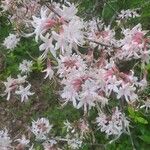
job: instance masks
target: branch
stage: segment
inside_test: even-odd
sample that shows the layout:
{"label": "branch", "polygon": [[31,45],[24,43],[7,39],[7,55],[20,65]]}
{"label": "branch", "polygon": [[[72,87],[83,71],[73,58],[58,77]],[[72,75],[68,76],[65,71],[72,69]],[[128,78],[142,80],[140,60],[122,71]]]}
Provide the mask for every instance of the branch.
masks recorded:
{"label": "branch", "polygon": [[112,48],[117,49],[121,48],[119,47],[115,47],[114,45],[110,45],[104,44],[100,42],[94,41],[95,40],[86,39],[90,42],[92,42],[99,45]]}
{"label": "branch", "polygon": [[50,7],[47,3],[45,5],[55,14],[60,18],[61,18],[61,15],[59,13],[58,14],[54,8],[53,10],[53,5],[51,3]]}

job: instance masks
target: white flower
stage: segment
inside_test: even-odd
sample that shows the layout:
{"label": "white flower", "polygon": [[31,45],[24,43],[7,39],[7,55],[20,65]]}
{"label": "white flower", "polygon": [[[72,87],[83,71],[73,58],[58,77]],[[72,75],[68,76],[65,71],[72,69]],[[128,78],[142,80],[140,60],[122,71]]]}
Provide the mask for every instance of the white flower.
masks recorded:
{"label": "white flower", "polygon": [[128,83],[126,84],[122,84],[122,87],[120,87],[118,93],[117,94],[117,98],[120,99],[122,97],[124,97],[127,102],[130,103],[128,102],[133,101],[137,99],[138,97],[136,93],[135,92],[136,88]]}
{"label": "white flower", "polygon": [[1,130],[0,133],[0,149],[3,150],[7,150],[11,147],[11,143],[12,141],[8,135],[8,131],[6,128],[5,130]]}
{"label": "white flower", "polygon": [[130,9],[126,10],[121,10],[121,13],[118,15],[119,19],[125,19],[139,17],[140,16],[135,10],[131,10]]}
{"label": "white flower", "polygon": [[44,78],[45,80],[48,76],[49,77],[50,81],[54,74],[54,71],[52,69],[51,63],[49,59],[47,61],[47,68],[41,72],[46,72],[46,74]]}
{"label": "white flower", "polygon": [[67,51],[68,48],[69,50],[69,44],[64,34],[62,33],[59,34],[54,31],[52,31],[52,35],[55,40],[56,40],[55,49],[56,50],[60,49],[63,54],[65,51]]}
{"label": "white flower", "polygon": [[49,133],[52,128],[52,125],[49,124],[49,120],[45,118],[41,118],[36,121],[33,121],[32,124],[31,130],[35,135],[37,140],[39,140],[46,139],[46,135]]}
{"label": "white flower", "polygon": [[147,63],[149,60],[149,56],[148,58],[149,52],[147,51],[143,52],[143,50],[145,46],[144,41],[144,37],[147,32],[148,31],[142,31],[142,29],[141,24],[137,24],[136,26],[131,29],[123,29],[122,33],[123,33],[125,37],[123,37],[125,38],[120,40],[120,47],[123,47],[116,53],[116,57],[121,60],[123,59],[126,60],[137,59],[141,58],[143,61]]}
{"label": "white flower", "polygon": [[6,88],[4,92],[6,95],[7,93],[7,100],[11,99],[10,98],[11,92],[17,88],[18,87],[15,81],[16,80],[10,77],[12,76],[10,76],[8,77],[6,82],[4,82],[4,84]]}
{"label": "white flower", "polygon": [[94,106],[95,106],[95,102],[98,94],[96,91],[98,88],[94,81],[92,80],[86,80],[84,84],[82,86],[82,91],[79,96],[77,107],[78,109],[82,107],[82,106],[84,107],[84,111],[87,112],[87,108],[89,108],[89,109]]}
{"label": "white flower", "polygon": [[[98,29],[96,30],[90,31],[92,30],[88,31],[88,38],[93,41],[99,42],[107,45],[111,45],[116,43],[115,36],[115,30],[114,32],[111,28],[110,30],[110,26],[106,27],[105,26],[104,30],[100,31]],[[97,44],[93,42],[88,43],[94,48],[97,46],[99,46],[99,48],[102,48],[102,46]],[[108,52],[108,47],[107,50]]]}
{"label": "white flower", "polygon": [[100,112],[102,113],[99,113],[97,118],[96,119],[96,123],[97,121],[98,125],[102,132],[104,132],[107,125],[108,120],[107,122],[107,117],[104,113]]}
{"label": "white flower", "polygon": [[99,127],[101,130],[101,132],[105,132],[107,136],[114,135],[120,136],[122,133],[123,132],[127,129],[129,125],[129,121],[125,118],[124,114],[121,113],[118,109],[118,108],[117,106],[114,112],[110,118],[110,116],[106,116],[104,113],[100,113],[99,115],[100,116],[96,118],[96,122],[97,122]]}
{"label": "white flower", "polygon": [[19,69],[21,72],[22,73],[27,73],[27,75],[30,71],[31,73],[31,68],[33,64],[32,61],[27,60],[23,60],[21,64],[20,62]]}
{"label": "white flower", "polygon": [[10,35],[6,38],[5,39],[3,45],[8,49],[13,50],[17,45],[20,40],[21,39],[16,37],[18,36],[14,34],[8,34]]}
{"label": "white flower", "polygon": [[67,4],[69,4],[69,7],[67,7],[64,5],[63,4],[63,8],[60,12],[60,16],[61,15],[63,19],[64,17],[64,20],[70,20],[74,18],[75,16],[76,18],[76,14],[78,11],[74,4],[70,4],[68,1]]}
{"label": "white flower", "polygon": [[28,145],[30,142],[30,140],[26,139],[25,134],[24,136],[23,134],[21,139],[18,139],[14,140],[20,143],[16,146],[19,148],[20,146],[20,148],[24,148],[30,146]]}
{"label": "white flower", "polygon": [[144,101],[144,105],[143,105],[139,108],[145,108],[147,113],[149,108],[150,110],[150,99],[146,99],[148,100]]}
{"label": "white flower", "polygon": [[82,30],[83,30],[84,26],[83,21],[78,18],[76,18],[72,20],[68,23],[70,24],[65,25],[64,23],[63,28],[63,33],[61,33],[65,35],[64,36],[69,43],[72,44],[76,44],[80,46],[82,46],[84,43],[84,34]]}
{"label": "white flower", "polygon": [[73,48],[77,48],[77,45],[82,46],[84,43],[84,34],[82,30],[84,28],[83,21],[77,18],[76,18],[72,20],[67,24],[63,24],[62,26],[62,30],[58,33],[54,31],[52,31],[52,35],[54,40],[56,40],[55,48],[56,50],[60,49],[62,52],[63,53],[68,51],[72,51]]}
{"label": "white flower", "polygon": [[15,91],[18,87],[19,85],[26,82],[26,80],[27,76],[23,76],[23,77],[19,75],[17,76],[18,78],[17,79],[11,78],[11,76],[8,77],[6,82],[4,82],[4,84],[6,88],[4,92],[5,94],[3,95],[7,95],[7,100],[11,99],[10,98],[11,92],[15,92]]}
{"label": "white flower", "polygon": [[49,13],[49,9],[46,7],[41,7],[40,16],[41,17],[32,16],[33,20],[34,21],[31,21],[32,26],[35,28],[34,32],[29,35],[35,34],[35,40],[38,41],[38,37],[43,33],[45,32],[50,28],[54,26],[55,22],[52,18],[53,14]]}
{"label": "white flower", "polygon": [[28,96],[30,96],[34,94],[35,93],[33,93],[29,91],[31,87],[30,83],[28,86],[24,88],[23,86],[19,86],[19,91],[18,89],[15,93],[18,95],[21,95],[21,102],[25,101],[25,103],[28,99]]}
{"label": "white flower", "polygon": [[85,73],[86,74],[83,70],[83,72],[77,70],[73,70],[70,74],[69,73],[66,79],[64,78],[62,81],[62,85],[63,83],[64,87],[62,91],[61,96],[64,100],[65,98],[65,104],[69,101],[70,101],[74,104],[72,105],[77,108],[77,101],[79,98],[79,93],[77,93],[81,90],[82,86],[81,86],[84,82],[84,78],[86,78],[86,77]]}
{"label": "white flower", "polygon": [[145,79],[147,78],[143,78],[138,84],[138,85],[141,89],[142,90],[143,90],[147,87],[148,83],[149,82]]}
{"label": "white flower", "polygon": [[86,68],[86,64],[85,63],[81,57],[81,56],[73,54],[74,55],[69,56],[65,55],[65,56],[60,55],[60,59],[58,59],[58,73],[60,76],[61,77],[68,75],[68,73],[69,73],[74,69],[78,70],[82,70],[82,71]]}
{"label": "white flower", "polygon": [[68,144],[70,148],[74,150],[75,149],[76,150],[80,148],[81,148],[82,144],[82,141],[78,139],[70,139],[72,140],[68,140]]}
{"label": "white flower", "polygon": [[25,83],[26,81],[27,76],[26,75],[22,76],[21,75],[17,75],[17,77],[19,78],[15,79],[18,85],[19,83],[19,85]]}
{"label": "white flower", "polygon": [[117,93],[118,91],[118,89],[119,85],[123,82],[121,81],[117,81],[116,77],[115,76],[109,77],[107,81],[106,92],[107,90],[108,96],[110,95],[112,91]]}
{"label": "white flower", "polygon": [[73,87],[72,85],[68,84],[63,88],[62,94],[61,92],[61,97],[64,99],[65,103],[63,105],[67,104],[70,100],[72,102],[74,107],[78,106],[77,105],[76,100],[77,98],[78,100],[79,96],[77,92]]}
{"label": "white flower", "polygon": [[56,51],[55,51],[53,43],[52,44],[53,40],[52,37],[48,37],[50,36],[48,32],[46,35],[46,36],[41,35],[40,37],[41,39],[44,43],[40,45],[39,49],[40,51],[44,51],[42,55],[41,54],[41,58],[46,58],[48,53],[48,52],[52,52],[51,53],[56,59]]}
{"label": "white flower", "polygon": [[[54,140],[50,140],[43,143],[44,150],[53,150],[53,146],[58,143]],[[55,149],[55,148],[54,147],[54,149]]]}
{"label": "white flower", "polygon": [[141,56],[140,56],[142,61],[147,64],[149,64],[150,58],[150,50],[143,50],[145,51],[141,50]]}

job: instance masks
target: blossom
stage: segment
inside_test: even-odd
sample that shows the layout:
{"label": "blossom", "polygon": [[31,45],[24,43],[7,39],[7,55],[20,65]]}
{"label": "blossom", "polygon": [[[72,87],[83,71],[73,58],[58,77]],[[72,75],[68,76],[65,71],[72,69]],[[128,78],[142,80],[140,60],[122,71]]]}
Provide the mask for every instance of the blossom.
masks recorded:
{"label": "blossom", "polygon": [[147,113],[149,108],[150,110],[150,99],[146,99],[148,100],[144,101],[144,105],[140,106],[140,108],[145,108]]}
{"label": "blossom", "polygon": [[[92,30],[89,30],[87,35],[89,40],[91,41],[95,41],[95,42],[91,42],[89,43],[91,47],[95,48],[97,46],[100,48],[105,47],[100,45],[99,45],[95,43],[96,42],[102,43],[107,45],[111,45],[116,44],[115,35],[115,30],[114,32],[111,28],[110,30],[110,26],[106,26],[108,27],[104,27],[104,29],[100,31],[99,30],[97,27],[95,31],[95,29],[91,31]],[[108,48],[107,49],[108,51]]]}
{"label": "blossom", "polygon": [[50,125],[49,120],[45,118],[41,118],[36,121],[33,121],[32,124],[31,130],[35,135],[37,140],[39,140],[46,139],[46,135],[49,133],[52,128],[52,125]]}
{"label": "blossom", "polygon": [[111,116],[107,116],[103,113],[101,113],[103,112],[99,113],[99,117],[96,118],[96,123],[97,121],[98,125],[101,130],[101,132],[105,132],[107,136],[114,135],[120,136],[122,133],[123,132],[127,129],[129,125],[129,121],[125,118],[124,114],[120,113],[122,112],[118,110],[118,107],[116,107],[115,110]]}
{"label": "blossom", "polygon": [[41,54],[41,58],[46,58],[48,53],[48,52],[52,52],[51,53],[56,59],[56,52],[54,48],[54,46],[52,42],[53,42],[53,38],[52,37],[48,37],[50,36],[48,32],[46,35],[47,36],[42,36],[41,34],[41,37],[40,35],[41,39],[44,43],[40,45],[39,49],[40,51],[44,51],[42,55]]}
{"label": "blossom", "polygon": [[17,77],[19,77],[17,79],[11,78],[11,76],[8,77],[6,82],[4,82],[4,84],[6,88],[4,92],[5,94],[3,95],[7,95],[7,100],[9,100],[12,92],[14,91],[15,93],[15,91],[18,87],[20,85],[26,82],[26,80],[27,76],[22,76],[18,75]]}
{"label": "blossom", "polygon": [[136,93],[135,92],[136,88],[128,83],[127,84],[123,84],[119,89],[118,93],[117,94],[117,98],[120,99],[122,97],[126,98],[125,99],[128,103],[137,99],[138,97]]}
{"label": "blossom", "polygon": [[8,34],[10,35],[6,38],[5,39],[3,43],[4,46],[8,49],[13,50],[17,45],[20,40],[21,39],[16,37],[18,36],[14,34]]}
{"label": "blossom", "polygon": [[64,56],[60,55],[60,59],[58,59],[58,68],[57,66],[58,70],[57,72],[60,76],[61,77],[68,75],[73,69],[74,69],[83,71],[86,67],[86,65],[82,58],[81,57],[81,56],[73,54],[73,55],[70,56],[69,54],[69,56],[67,55]]}
{"label": "blossom", "polygon": [[79,139],[70,139],[72,140],[68,140],[68,144],[70,148],[74,150],[75,148],[75,150],[79,149],[82,145],[82,141]]}
{"label": "blossom", "polygon": [[113,77],[109,77],[107,81],[106,91],[108,92],[108,97],[110,95],[112,91],[117,93],[118,92],[118,88],[119,86],[122,82],[123,81],[118,81],[115,76],[111,76]]}
{"label": "blossom", "polygon": [[15,79],[16,83],[20,85],[21,84],[25,83],[26,81],[27,76],[26,75],[22,76],[19,74],[17,75],[17,79]]}
{"label": "blossom", "polygon": [[52,31],[52,35],[55,41],[56,41],[55,48],[56,50],[60,49],[62,52],[63,53],[69,51],[73,51],[71,50],[77,48],[77,44],[78,45],[80,46],[84,44],[84,35],[83,31],[82,31],[84,27],[83,22],[82,20],[76,18],[76,19],[71,20],[68,24],[64,24],[63,23],[62,28],[59,33],[58,33],[54,31]]}
{"label": "blossom", "polygon": [[44,78],[45,80],[48,76],[50,80],[53,76],[54,75],[54,71],[52,69],[51,63],[49,59],[47,61],[47,68],[41,72],[46,72],[46,74]]}
{"label": "blossom", "polygon": [[82,106],[84,107],[84,111],[87,112],[87,106],[90,110],[91,107],[95,106],[95,101],[98,94],[97,94],[96,90],[98,89],[97,85],[95,85],[95,82],[91,80],[86,80],[84,84],[82,86],[82,92],[79,96],[77,107],[78,109],[82,107]]}
{"label": "blossom", "polygon": [[121,12],[118,16],[119,19],[124,19],[133,18],[141,16],[134,10],[126,9],[128,10],[121,10]]}
{"label": "blossom", "polygon": [[38,41],[39,36],[43,33],[47,31],[48,29],[52,28],[55,24],[56,23],[54,19],[53,21],[53,14],[50,13],[48,8],[46,7],[41,7],[40,13],[40,17],[32,16],[33,20],[32,22],[31,20],[31,23],[34,28],[34,32],[29,35],[35,34],[35,40]]}
{"label": "blossom", "polygon": [[61,92],[61,97],[65,100],[65,104],[69,101],[70,101],[74,104],[72,105],[77,108],[77,101],[79,98],[79,93],[78,93],[81,89],[82,88],[82,84],[83,84],[87,77],[86,72],[82,72],[77,70],[73,70],[70,74],[68,74],[67,78],[62,80],[62,83],[64,86],[63,90]]}
{"label": "blossom", "polygon": [[30,142],[30,140],[27,140],[25,136],[26,135],[22,135],[22,138],[20,139],[16,139],[15,141],[19,142],[19,143],[16,148],[16,149],[20,150],[18,149],[25,149],[23,148],[30,146],[28,145]]}
{"label": "blossom", "polygon": [[10,137],[8,135],[8,131],[6,128],[5,130],[1,130],[0,133],[0,146],[1,150],[8,150],[11,146],[12,141]]}
{"label": "blossom", "polygon": [[80,119],[79,122],[79,128],[81,133],[81,137],[85,136],[83,135],[89,132],[90,131],[88,122],[86,120],[82,119]]}
{"label": "blossom", "polygon": [[102,113],[99,113],[97,119],[96,117],[96,122],[102,133],[103,132],[105,131],[107,127],[107,121],[108,123],[107,118],[107,117],[104,113],[100,112]]}
{"label": "blossom", "polygon": [[44,150],[56,150],[54,146],[55,145],[57,144],[57,141],[53,140],[50,140],[43,143]]}
{"label": "blossom", "polygon": [[69,45],[67,40],[64,34],[62,33],[59,34],[54,31],[52,31],[52,35],[54,39],[56,42],[55,46],[55,50],[56,50],[60,49],[62,53],[63,53],[69,49],[69,46],[67,45]]}
{"label": "blossom", "polygon": [[6,95],[7,93],[7,100],[11,99],[10,98],[11,92],[17,88],[16,82],[15,84],[13,77],[12,79],[10,75],[9,77],[8,77],[6,82],[4,82],[4,84],[6,88],[4,92]]}
{"label": "blossom", "polygon": [[141,89],[142,90],[143,90],[147,87],[148,83],[147,79],[146,78],[145,76],[139,83],[138,81],[138,85]]}
{"label": "blossom", "polygon": [[142,62],[146,63],[144,64],[149,64],[150,58],[150,50],[145,50],[143,51],[142,49],[141,53],[140,57],[141,57]]}
{"label": "blossom", "polygon": [[146,31],[142,31],[142,29],[141,24],[137,24],[136,26],[131,29],[123,29],[122,33],[123,33],[125,37],[123,37],[125,38],[120,40],[120,45],[122,48],[116,53],[116,57],[120,59],[120,60],[123,59],[128,60],[135,59],[139,59],[141,58],[145,60],[146,61],[148,61],[148,55],[147,57],[148,52],[146,52],[147,50],[143,53],[143,50],[145,46],[144,41],[144,35],[148,32]]}
{"label": "blossom", "polygon": [[61,17],[65,20],[70,20],[76,17],[76,15],[78,11],[75,5],[68,2],[66,3],[70,6],[67,6],[63,5],[63,7],[60,11],[60,13]]}
{"label": "blossom", "polygon": [[84,43],[84,34],[82,30],[83,30],[84,26],[83,21],[77,18],[73,19],[68,23],[70,24],[65,25],[64,23],[63,27],[63,31],[62,35],[63,33],[65,37],[70,44],[76,44],[80,46],[82,46]]}
{"label": "blossom", "polygon": [[23,62],[21,64],[20,62],[19,69],[21,72],[22,73],[27,73],[27,75],[30,71],[31,73],[31,68],[33,64],[32,61],[27,60],[23,60]]}
{"label": "blossom", "polygon": [[21,86],[19,86],[19,90],[17,90],[14,92],[18,95],[21,95],[21,102],[25,101],[25,103],[28,99],[28,96],[30,96],[34,94],[35,93],[33,93],[29,91],[31,87],[30,83],[29,85],[25,87]]}

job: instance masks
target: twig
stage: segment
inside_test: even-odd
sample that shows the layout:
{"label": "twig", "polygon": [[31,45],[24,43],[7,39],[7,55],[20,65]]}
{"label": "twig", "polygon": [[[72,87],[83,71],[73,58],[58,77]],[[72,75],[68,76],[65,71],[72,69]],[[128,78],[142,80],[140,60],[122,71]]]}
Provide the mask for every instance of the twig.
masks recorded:
{"label": "twig", "polygon": [[35,58],[27,51],[26,53],[35,61],[37,61],[36,58]]}
{"label": "twig", "polygon": [[121,48],[119,47],[115,47],[114,45],[110,45],[104,44],[100,42],[94,41],[95,40],[86,39],[90,42],[92,42],[99,45],[112,48],[117,49]]}
{"label": "twig", "polygon": [[136,150],[133,140],[130,130],[130,129],[131,128],[127,127],[130,138],[130,139],[132,146],[133,150]]}

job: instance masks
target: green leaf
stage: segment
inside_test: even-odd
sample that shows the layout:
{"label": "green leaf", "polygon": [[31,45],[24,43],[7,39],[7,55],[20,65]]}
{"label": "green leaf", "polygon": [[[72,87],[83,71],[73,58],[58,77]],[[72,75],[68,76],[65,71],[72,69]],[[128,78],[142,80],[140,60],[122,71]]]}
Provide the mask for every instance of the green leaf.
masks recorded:
{"label": "green leaf", "polygon": [[107,3],[105,3],[102,13],[102,17],[106,22],[109,18],[109,21],[113,16],[113,15],[117,13],[119,9],[119,6],[117,2],[115,1],[111,1]]}
{"label": "green leaf", "polygon": [[135,120],[140,123],[144,124],[148,124],[148,121],[145,119],[141,117],[135,117]]}
{"label": "green leaf", "polygon": [[128,107],[128,111],[131,117],[134,117],[135,116],[135,112],[133,107]]}
{"label": "green leaf", "polygon": [[134,122],[136,122],[144,124],[148,124],[148,121],[142,117],[140,113],[136,111],[135,111],[133,107],[128,107],[129,116],[133,119]]}
{"label": "green leaf", "polygon": [[150,135],[143,135],[138,137],[140,138],[140,139],[149,144],[150,144]]}

